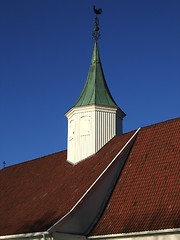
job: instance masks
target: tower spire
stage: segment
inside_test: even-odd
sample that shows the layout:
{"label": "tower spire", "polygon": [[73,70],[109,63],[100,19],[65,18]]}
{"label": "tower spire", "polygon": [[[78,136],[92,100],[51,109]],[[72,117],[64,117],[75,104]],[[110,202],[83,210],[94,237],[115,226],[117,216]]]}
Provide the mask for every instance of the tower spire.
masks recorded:
{"label": "tower spire", "polygon": [[96,14],[96,17],[94,19],[94,26],[93,30],[94,30],[92,33],[92,37],[96,42],[101,36],[99,29],[99,17],[98,19],[97,15],[100,15],[102,13],[102,9],[101,8],[97,9],[96,10],[95,6],[93,6],[94,13]]}
{"label": "tower spire", "polygon": [[99,24],[99,20],[97,15],[101,14],[102,10],[100,9],[96,9],[95,6],[93,8],[96,15],[94,19],[94,30],[92,34],[93,38],[95,41],[92,59],[91,62],[87,78],[83,89],[79,97],[73,107],[65,114],[68,120],[68,142],[67,161],[73,164],[76,164],[82,160],[87,158],[98,151],[113,137],[122,133],[122,121],[126,114],[120,109],[112,97],[106,82],[102,68],[99,53],[97,40],[100,38]]}

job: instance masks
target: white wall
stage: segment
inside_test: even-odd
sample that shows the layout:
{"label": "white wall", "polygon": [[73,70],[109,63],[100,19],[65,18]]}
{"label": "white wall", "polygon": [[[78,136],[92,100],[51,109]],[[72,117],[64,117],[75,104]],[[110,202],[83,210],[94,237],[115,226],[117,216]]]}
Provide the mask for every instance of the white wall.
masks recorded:
{"label": "white wall", "polygon": [[100,149],[110,140],[116,135],[122,133],[122,118],[118,114],[118,108],[114,108],[97,106],[93,105],[94,106],[89,106],[73,108],[65,115],[68,119],[68,138],[67,143],[68,147],[67,160],[73,164],[75,164],[84,159],[94,154]]}

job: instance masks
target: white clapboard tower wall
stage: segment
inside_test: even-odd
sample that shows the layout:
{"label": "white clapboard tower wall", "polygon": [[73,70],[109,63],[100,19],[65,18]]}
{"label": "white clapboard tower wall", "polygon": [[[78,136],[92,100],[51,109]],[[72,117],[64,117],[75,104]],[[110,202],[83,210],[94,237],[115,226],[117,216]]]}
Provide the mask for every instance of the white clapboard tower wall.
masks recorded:
{"label": "white clapboard tower wall", "polygon": [[122,121],[125,116],[125,114],[117,105],[113,99],[106,83],[103,72],[100,59],[97,41],[96,40],[94,47],[93,54],[87,78],[83,89],[78,99],[74,105],[65,115],[68,120],[68,129],[67,152],[67,161],[73,164],[76,164],[80,161],[85,159],[90,156],[94,154],[100,149],[111,139],[116,135],[122,134]]}

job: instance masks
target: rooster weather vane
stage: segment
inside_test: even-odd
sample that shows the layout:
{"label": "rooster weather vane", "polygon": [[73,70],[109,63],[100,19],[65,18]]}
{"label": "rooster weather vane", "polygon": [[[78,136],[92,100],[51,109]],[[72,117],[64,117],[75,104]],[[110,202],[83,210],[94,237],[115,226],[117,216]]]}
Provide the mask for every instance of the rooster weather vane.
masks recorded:
{"label": "rooster weather vane", "polygon": [[101,35],[99,29],[99,25],[98,27],[99,23],[99,17],[98,19],[97,15],[100,15],[102,13],[102,9],[101,8],[97,9],[96,10],[95,6],[93,6],[93,9],[96,15],[96,16],[94,19],[94,29],[93,27],[94,31],[92,32],[92,36],[95,41],[97,41],[100,37]]}

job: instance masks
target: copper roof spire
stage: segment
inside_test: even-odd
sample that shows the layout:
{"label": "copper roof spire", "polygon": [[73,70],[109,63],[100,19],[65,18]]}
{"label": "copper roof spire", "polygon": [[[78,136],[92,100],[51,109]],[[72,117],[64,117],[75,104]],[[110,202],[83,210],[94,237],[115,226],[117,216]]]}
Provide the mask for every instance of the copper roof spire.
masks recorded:
{"label": "copper roof spire", "polygon": [[78,99],[73,107],[77,107],[91,105],[96,105],[112,107],[117,107],[117,105],[112,97],[106,82],[101,64],[98,47],[97,41],[96,40],[94,47],[93,54],[88,74],[84,87]]}

